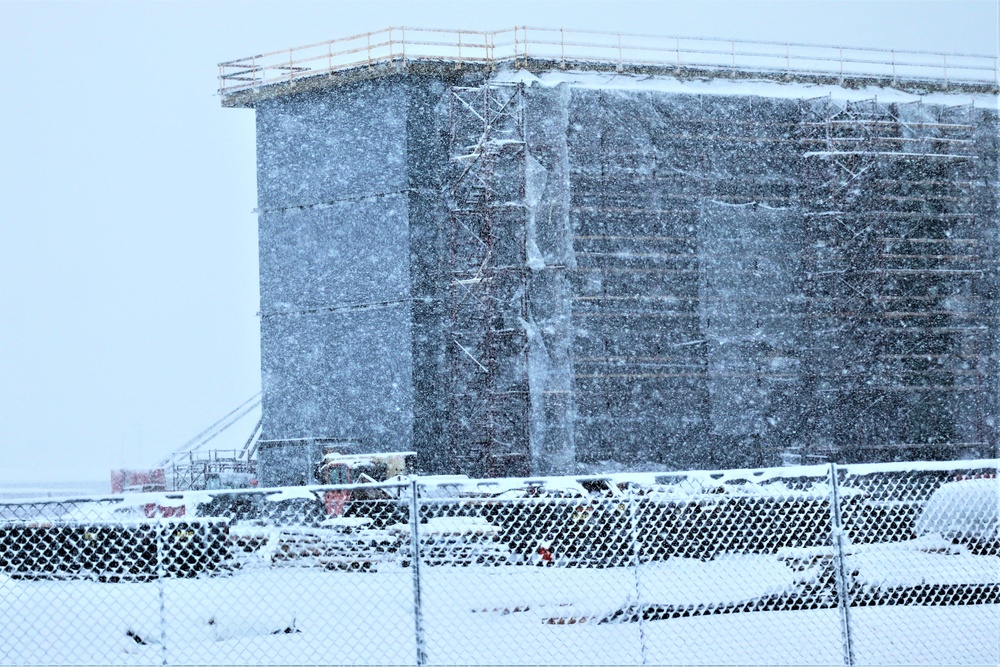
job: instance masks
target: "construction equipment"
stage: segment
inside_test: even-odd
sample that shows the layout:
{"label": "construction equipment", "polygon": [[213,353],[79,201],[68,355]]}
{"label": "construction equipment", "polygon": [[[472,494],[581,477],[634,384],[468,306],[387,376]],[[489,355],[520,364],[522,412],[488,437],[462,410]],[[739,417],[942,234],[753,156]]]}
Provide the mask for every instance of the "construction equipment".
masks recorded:
{"label": "construction equipment", "polygon": [[[412,462],[416,452],[402,452],[356,455],[347,455],[332,451],[325,454],[319,468],[319,476],[324,484],[348,485],[359,483],[374,483],[383,482],[393,477],[400,477],[412,473]],[[329,490],[324,493],[324,504],[328,517],[343,516],[345,505],[351,500],[371,500],[388,499],[388,495],[378,489],[364,488],[346,488],[335,490]]]}
{"label": "construction equipment", "polygon": [[257,450],[260,442],[261,422],[259,418],[241,449],[207,449],[207,445],[260,407],[262,392],[258,392],[189,440],[148,470],[113,470],[111,474],[112,493],[230,489],[251,488],[257,486]]}

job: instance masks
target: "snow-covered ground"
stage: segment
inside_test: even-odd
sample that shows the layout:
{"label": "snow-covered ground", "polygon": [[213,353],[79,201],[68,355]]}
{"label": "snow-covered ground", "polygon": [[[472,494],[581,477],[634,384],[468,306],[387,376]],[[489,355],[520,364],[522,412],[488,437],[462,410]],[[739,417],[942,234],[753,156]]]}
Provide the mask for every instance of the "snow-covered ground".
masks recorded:
{"label": "snow-covered ground", "polygon": [[[505,544],[502,529],[485,516],[451,515],[457,505],[483,502],[512,521],[527,520],[513,509],[524,503],[555,509],[579,505],[583,496],[622,510],[629,499],[605,497],[638,488],[635,498],[698,505],[732,496],[763,499],[765,508],[819,507],[813,501],[825,498],[822,466],[790,469],[626,475],[609,485],[594,486],[595,479],[507,480],[491,484],[492,499],[459,497],[458,491],[480,490],[474,479],[434,477],[421,487],[423,510],[432,515],[421,524],[420,619],[414,618],[415,581],[410,555],[411,525],[404,523],[375,524],[371,517],[332,517],[311,526],[257,520],[233,520],[230,568],[218,576],[100,584],[89,571],[60,573],[77,579],[28,581],[0,574],[0,664],[315,664],[413,664],[417,655],[417,625],[421,627],[428,664],[842,664],[841,615],[834,590],[834,549],[831,545],[742,547],[743,553],[719,553],[707,547],[673,555],[649,551],[639,567],[569,567],[631,563],[639,552],[609,550],[615,558],[555,559],[565,567],[532,565],[543,559]],[[849,610],[857,664],[1000,664],[1000,560],[995,553],[1000,486],[995,478],[961,479],[995,469],[996,461],[922,464],[928,470],[960,471],[922,502],[913,540],[846,545],[843,562],[855,604]],[[7,504],[49,520],[148,522],[147,507],[185,505],[192,514],[216,492],[137,494],[84,502]],[[578,539],[624,541],[627,526],[610,513],[603,533],[582,515],[552,511],[547,520],[574,526]],[[263,505],[317,501],[321,488],[257,490]],[[747,525],[713,524],[714,529],[749,535],[776,528],[761,514],[745,514]],[[637,525],[638,545],[663,527],[655,523]],[[847,471],[856,476],[878,472],[876,466],[854,466]],[[405,486],[383,485],[408,506]],[[893,498],[911,488],[891,478]],[[365,562],[366,572],[336,569]],[[845,485],[842,496],[868,493]],[[390,512],[378,516],[387,522],[404,520]],[[719,541],[727,535],[709,531],[704,539]]]}
{"label": "snow-covered ground", "polygon": [[[781,591],[792,585],[797,575],[772,555],[728,555],[709,561],[677,558],[641,566],[638,577],[630,568],[591,569],[523,567],[421,567],[423,627],[429,664],[836,664],[842,661],[839,612],[833,608],[710,615],[656,621],[601,623],[613,611],[639,602],[680,605],[744,600]],[[168,579],[163,582],[163,623],[159,582],[104,584],[88,581],[19,581],[0,576],[4,623],[0,630],[0,661],[6,664],[159,664],[164,657],[172,664],[404,664],[416,661],[412,569],[395,565],[372,572],[331,572],[314,568],[247,567],[230,576],[193,579]],[[955,606],[885,606],[852,609],[857,659],[860,664],[997,664],[1000,604]],[[996,557],[970,557],[988,567],[995,567]],[[995,569],[978,577],[1000,581]],[[876,561],[885,562],[889,555],[871,552]],[[924,554],[941,562],[955,556]],[[167,634],[166,657],[159,638]]]}

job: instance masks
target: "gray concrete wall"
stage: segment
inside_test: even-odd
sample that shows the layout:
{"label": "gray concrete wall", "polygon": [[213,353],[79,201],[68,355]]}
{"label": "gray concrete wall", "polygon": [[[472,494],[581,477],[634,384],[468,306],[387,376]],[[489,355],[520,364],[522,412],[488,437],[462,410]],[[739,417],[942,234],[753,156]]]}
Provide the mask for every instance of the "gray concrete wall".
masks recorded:
{"label": "gray concrete wall", "polygon": [[[987,455],[997,442],[997,293],[997,113],[974,110],[976,159],[960,167],[924,159],[878,162],[839,218],[824,216],[831,164],[807,157],[802,121],[841,109],[835,100],[811,101],[610,90],[563,86],[528,86],[523,93],[524,152],[509,155],[494,175],[497,201],[519,203],[493,212],[498,264],[525,263],[521,273],[507,272],[495,287],[503,302],[495,327],[523,327],[528,353],[501,347],[495,386],[520,391],[526,376],[531,407],[503,432],[528,439],[505,446],[529,448],[533,475],[626,469],[739,467],[778,464],[784,451],[810,450],[849,460]],[[258,108],[264,439],[346,437],[371,450],[417,449],[419,467],[426,472],[461,472],[455,461],[476,461],[475,444],[456,441],[449,312],[450,186],[457,166],[450,158],[449,85],[482,83],[471,74],[448,77],[401,75],[260,100]],[[911,251],[891,239],[909,235],[971,244],[969,278],[894,277],[895,262],[931,262],[930,270],[952,266],[948,258],[904,259]],[[918,123],[946,122],[969,110],[916,105],[890,111],[902,119],[901,138]],[[869,446],[918,440],[981,443],[965,450],[875,450]],[[915,375],[948,378],[932,391],[896,391]],[[872,226],[851,226],[878,207],[900,215]],[[939,150],[930,140],[906,145],[911,152]],[[939,370],[920,359],[939,353],[947,358]],[[525,311],[508,306],[524,289]],[[885,269],[881,282],[868,280],[873,267]],[[882,307],[897,298],[908,314]],[[966,333],[937,333],[961,326]]]}
{"label": "gray concrete wall", "polygon": [[974,403],[975,410],[965,409],[966,414],[978,413],[984,415],[983,419],[973,424],[964,419],[959,435],[994,445],[992,456],[1000,458],[1000,112],[996,109],[978,109],[975,113],[975,151],[977,158],[974,175],[973,210],[975,217],[970,223],[969,236],[980,240],[979,260],[983,273],[977,288],[977,298],[970,300],[969,309],[976,314],[987,328],[984,345],[977,352],[987,356],[979,367],[982,371],[981,381],[985,391],[967,403]]}
{"label": "gray concrete wall", "polygon": [[574,90],[571,99],[569,143],[574,243],[576,258],[574,314],[577,419],[576,440],[581,462],[594,465],[723,467],[774,463],[792,428],[782,401],[794,392],[799,323],[784,316],[796,308],[798,247],[791,243],[798,217],[788,212],[795,188],[794,162],[782,140],[794,118],[795,102],[596,90]]}
{"label": "gray concrete wall", "polygon": [[274,440],[310,437],[350,438],[359,441],[370,451],[402,451],[412,447],[412,331],[407,156],[407,100],[404,89],[388,78],[337,89],[324,89],[262,101],[257,108],[263,407],[263,439]]}
{"label": "gray concrete wall", "polygon": [[[830,202],[826,188],[837,175],[828,162],[818,171],[805,156],[817,147],[802,141],[803,125],[819,104],[822,117],[850,106],[837,102],[574,89],[569,102],[568,139],[571,211],[577,267],[573,279],[575,446],[582,467],[720,467],[772,465],[786,452],[800,449],[851,461],[988,455],[996,444],[993,418],[995,336],[981,333],[995,328],[995,134],[991,111],[917,104],[871,106],[888,140],[864,149],[888,153],[867,163],[847,195]],[[959,145],[942,140],[959,132],[944,125],[975,123],[977,154],[973,160],[936,157]],[[947,248],[976,247],[976,252],[925,251],[936,242]],[[930,355],[941,368],[931,368],[921,360]]]}
{"label": "gray concrete wall", "polygon": [[447,90],[447,82],[434,78],[412,78],[407,84],[407,130],[408,244],[412,305],[411,309],[412,325],[410,348],[412,363],[413,447],[418,453],[416,464],[419,469],[429,471],[447,471],[450,464],[447,429],[449,397],[448,365],[444,351],[447,345],[447,319],[448,253],[446,227],[447,209],[444,199],[442,173],[447,161],[442,111],[438,108]]}

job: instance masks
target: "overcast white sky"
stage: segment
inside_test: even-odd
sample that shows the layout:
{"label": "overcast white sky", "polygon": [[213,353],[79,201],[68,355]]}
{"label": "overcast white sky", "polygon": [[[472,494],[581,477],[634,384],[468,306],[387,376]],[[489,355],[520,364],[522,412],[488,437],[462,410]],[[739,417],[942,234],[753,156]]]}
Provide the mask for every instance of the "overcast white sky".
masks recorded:
{"label": "overcast white sky", "polygon": [[[0,2],[0,482],[105,481],[112,466],[148,467],[259,389],[259,355],[254,112],[221,108],[215,94],[217,62],[396,25],[487,30],[523,25],[996,54],[997,2],[694,2],[516,2],[128,2]],[[239,446],[253,424],[247,424],[224,446]]]}

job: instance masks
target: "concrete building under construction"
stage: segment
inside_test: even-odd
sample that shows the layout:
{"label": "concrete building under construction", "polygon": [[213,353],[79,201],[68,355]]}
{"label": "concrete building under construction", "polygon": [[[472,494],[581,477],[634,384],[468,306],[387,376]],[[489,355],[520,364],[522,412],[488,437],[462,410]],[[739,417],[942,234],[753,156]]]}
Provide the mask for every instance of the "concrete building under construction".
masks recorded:
{"label": "concrete building under construction", "polygon": [[[416,450],[421,471],[482,476],[561,474],[608,470],[755,467],[790,461],[865,461],[992,457],[998,452],[998,134],[996,58],[972,56],[886,53],[747,43],[720,43],[558,31],[441,32],[394,29],[226,63],[221,66],[222,105],[255,109],[257,129],[263,407],[260,467],[277,470],[327,442],[369,452]],[[313,481],[274,471],[270,483]]]}

